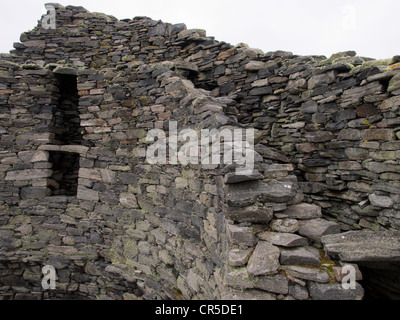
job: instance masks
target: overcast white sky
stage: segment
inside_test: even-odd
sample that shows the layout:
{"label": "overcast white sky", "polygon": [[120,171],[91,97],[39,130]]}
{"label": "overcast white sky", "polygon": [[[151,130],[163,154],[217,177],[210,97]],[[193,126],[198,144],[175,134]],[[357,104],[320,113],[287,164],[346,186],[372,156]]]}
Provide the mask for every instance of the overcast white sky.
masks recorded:
{"label": "overcast white sky", "polygon": [[[80,5],[93,12],[101,12],[112,15],[120,19],[147,16],[153,19],[173,23],[184,23],[190,28],[199,28],[207,30],[207,35],[235,45],[243,41],[252,47],[261,49],[265,52],[283,50],[302,55],[324,55],[328,57],[332,54],[340,51],[355,50],[358,55],[380,59],[400,55],[400,16],[400,0],[338,0],[332,1],[318,0],[180,0],[66,0],[59,2],[63,5]],[[42,15],[46,13],[44,4],[58,1],[28,0],[1,0],[0,23],[0,52],[7,52],[12,49],[13,42],[18,42],[21,33],[33,28]]]}

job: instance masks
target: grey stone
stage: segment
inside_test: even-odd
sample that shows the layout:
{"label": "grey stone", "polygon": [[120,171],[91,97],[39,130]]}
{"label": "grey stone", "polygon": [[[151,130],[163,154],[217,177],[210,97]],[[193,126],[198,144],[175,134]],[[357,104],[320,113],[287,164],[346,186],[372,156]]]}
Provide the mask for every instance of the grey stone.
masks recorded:
{"label": "grey stone", "polygon": [[297,265],[318,266],[321,264],[319,251],[313,247],[299,247],[297,248],[281,248],[280,263],[286,265]]}
{"label": "grey stone", "polygon": [[287,183],[274,180],[271,180],[267,182],[246,182],[238,184],[226,185],[226,198],[228,206],[239,207],[246,207],[252,205],[256,202],[275,202],[282,203],[291,200],[296,194],[296,187],[293,182],[287,182]]}
{"label": "grey stone", "polygon": [[248,181],[255,181],[260,180],[264,178],[256,169],[252,174],[245,175],[241,174],[238,174],[234,172],[232,173],[227,173],[224,178],[225,185],[226,184],[231,184],[243,182]]}
{"label": "grey stone", "polygon": [[221,296],[222,300],[241,300],[239,301],[248,300],[260,300],[265,301],[272,300],[276,300],[276,296],[273,294],[264,291],[252,289],[241,291],[230,289],[226,289],[228,290],[223,291]]}
{"label": "grey stone", "polygon": [[260,61],[251,61],[245,65],[245,70],[250,71],[258,71],[264,68],[265,67],[265,63]]}
{"label": "grey stone", "polygon": [[280,265],[279,262],[280,250],[276,247],[267,242],[259,241],[252,255],[249,260],[248,264],[247,269],[249,273],[256,276],[273,274],[277,273],[277,271]]}
{"label": "grey stone", "polygon": [[275,160],[275,161],[288,163],[291,161],[286,156],[265,146],[261,144],[257,144],[255,147],[255,151],[257,152],[265,159]]}
{"label": "grey stone", "polygon": [[245,245],[252,247],[256,244],[256,238],[252,228],[246,227],[241,227],[236,225],[232,225],[228,224],[227,227],[227,231],[229,240],[232,244]]}
{"label": "grey stone", "polygon": [[335,234],[340,232],[340,227],[337,223],[318,218],[320,219],[313,219],[306,222],[299,227],[299,234],[312,240],[317,243],[321,243],[321,237],[325,235],[331,234]]}
{"label": "grey stone", "polygon": [[370,141],[381,140],[386,141],[390,141],[395,140],[395,134],[393,130],[391,129],[367,129],[362,131],[362,138],[365,140]]}
{"label": "grey stone", "polygon": [[30,40],[23,42],[23,45],[28,48],[35,47],[39,47],[41,48],[46,46],[46,44],[45,40]]}
{"label": "grey stone", "polygon": [[336,75],[335,71],[330,71],[325,73],[317,75],[316,75],[310,78],[308,82],[308,89],[311,90],[317,87],[318,87],[329,84],[335,80],[336,76]]}
{"label": "grey stone", "polygon": [[228,264],[233,267],[241,267],[245,265],[248,261],[253,251],[253,249],[232,249],[229,251],[228,258]]}
{"label": "grey stone", "polygon": [[289,280],[288,278],[278,274],[279,275],[260,276],[256,277],[253,281],[254,281],[254,287],[263,290],[279,294],[287,294],[289,289]]}
{"label": "grey stone", "polygon": [[317,112],[318,110],[318,106],[317,102],[313,100],[310,100],[303,103],[300,108],[300,112],[304,114],[305,113],[312,113],[312,114]]}
{"label": "grey stone", "polygon": [[388,92],[392,92],[397,90],[400,89],[400,74],[397,74],[390,80],[389,85],[387,90]]}
{"label": "grey stone", "polygon": [[17,181],[30,180],[48,178],[52,175],[53,171],[48,169],[26,169],[28,170],[12,171],[8,172],[5,178],[6,181]]}
{"label": "grey stone", "polygon": [[298,220],[294,219],[275,219],[271,222],[270,226],[272,230],[277,232],[284,233],[294,233],[298,231],[299,229],[299,225]]}
{"label": "grey stone", "polygon": [[310,295],[313,300],[362,300],[364,294],[364,290],[359,283],[356,284],[356,289],[345,290],[342,285],[337,283],[331,284],[325,284],[314,282],[309,282],[308,287]]}
{"label": "grey stone", "polygon": [[369,195],[369,200],[371,204],[372,205],[378,207],[385,208],[389,208],[393,207],[394,203],[392,199],[390,197],[377,195],[378,194],[373,194]]}
{"label": "grey stone", "polygon": [[382,111],[386,111],[390,109],[395,108],[399,106],[400,106],[400,96],[395,96],[390,98],[389,98],[383,101],[381,105],[379,105],[379,109]]}
{"label": "grey stone", "polygon": [[395,173],[400,172],[400,165],[389,163],[376,162],[367,160],[365,160],[362,164],[364,168],[365,168],[374,173],[394,172]]}
{"label": "grey stone", "polygon": [[39,199],[44,198],[51,195],[51,190],[45,187],[24,187],[23,189],[22,187],[20,194],[21,198],[25,200],[28,199]]}
{"label": "grey stone", "polygon": [[308,243],[307,239],[295,234],[289,233],[283,233],[266,231],[257,235],[262,240],[269,242],[274,245],[284,247],[293,247],[304,246],[308,245]]}
{"label": "grey stone", "polygon": [[400,232],[396,231],[352,231],[344,233],[323,236],[321,240],[324,245],[327,254],[333,258],[338,258],[343,261],[348,262],[354,262],[365,261],[372,262],[393,261],[400,262]]}
{"label": "grey stone", "polygon": [[306,203],[302,203],[300,204],[294,205],[287,208],[283,213],[283,214],[288,216],[290,218],[304,220],[316,218],[318,218],[322,216],[321,209],[322,208],[316,205]]}
{"label": "grey stone", "polygon": [[77,198],[81,200],[96,201],[96,202],[99,201],[99,192],[95,191],[91,189],[86,188],[82,186],[78,186]]}
{"label": "grey stone", "polygon": [[242,208],[224,206],[223,211],[229,219],[240,223],[244,222],[259,223],[267,223],[271,221],[273,217],[273,210],[268,207],[262,207],[254,206]]}
{"label": "grey stone", "polygon": [[131,208],[137,208],[139,207],[137,201],[137,200],[134,194],[126,193],[122,193],[120,196],[120,202],[124,207]]}
{"label": "grey stone", "polygon": [[296,300],[307,300],[309,297],[308,289],[298,284],[295,283],[289,286],[289,294],[293,296]]}
{"label": "grey stone", "polygon": [[225,284],[233,288],[244,290],[245,289],[255,288],[254,278],[248,273],[247,268],[228,268],[224,275],[224,279],[223,280]]}
{"label": "grey stone", "polygon": [[315,268],[296,266],[286,266],[285,268],[286,274],[292,276],[292,277],[311,281],[323,283],[326,283],[330,281],[330,278],[327,272],[324,271],[319,268]]}
{"label": "grey stone", "polygon": [[367,149],[359,148],[347,148],[345,151],[346,155],[349,160],[363,160],[367,159],[369,155],[369,151]]}
{"label": "grey stone", "polygon": [[100,169],[100,171],[101,177],[103,182],[111,184],[115,184],[117,181],[116,173],[110,170],[106,169]]}
{"label": "grey stone", "polygon": [[309,132],[305,134],[305,137],[309,142],[318,143],[331,141],[334,137],[332,133],[324,131],[319,131],[315,132]]}

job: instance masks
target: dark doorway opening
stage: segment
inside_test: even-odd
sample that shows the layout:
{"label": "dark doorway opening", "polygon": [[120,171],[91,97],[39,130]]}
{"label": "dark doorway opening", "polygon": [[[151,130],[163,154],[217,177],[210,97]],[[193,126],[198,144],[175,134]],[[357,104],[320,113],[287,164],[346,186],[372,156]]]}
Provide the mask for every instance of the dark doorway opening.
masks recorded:
{"label": "dark doorway opening", "polygon": [[60,152],[50,152],[50,161],[52,165],[53,174],[51,178],[51,182],[49,186],[52,191],[52,195],[56,196],[60,195],[71,196],[76,196],[77,194],[78,183],[79,167],[79,160],[80,156],[76,153]]}
{"label": "dark doorway opening", "polygon": [[363,280],[359,282],[365,290],[364,296],[364,300],[400,300],[400,264],[383,262],[369,262],[365,263],[361,263],[358,265],[363,276]]}
{"label": "dark doorway opening", "polygon": [[57,84],[60,96],[56,113],[55,122],[56,139],[63,145],[81,145],[82,141],[82,129],[80,125],[80,119],[78,105],[79,107],[79,96],[77,86],[77,76],[64,74],[56,74]]}

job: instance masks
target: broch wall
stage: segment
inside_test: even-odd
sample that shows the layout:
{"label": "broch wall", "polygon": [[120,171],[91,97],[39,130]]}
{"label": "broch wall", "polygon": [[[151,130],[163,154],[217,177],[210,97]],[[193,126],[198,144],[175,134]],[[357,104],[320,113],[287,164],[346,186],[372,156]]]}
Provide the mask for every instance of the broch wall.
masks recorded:
{"label": "broch wall", "polygon": [[[400,214],[400,57],[378,61],[356,56],[354,52],[345,52],[331,57],[299,56],[282,51],[265,53],[242,44],[235,47],[206,36],[204,29],[187,30],[184,24],[173,25],[143,17],[121,20],[103,14],[91,13],[81,7],[55,5],[57,26],[55,30],[38,27],[22,35],[11,54],[1,54],[0,62],[0,297],[6,299],[39,299],[60,298],[83,299],[360,299],[378,294],[390,298],[400,297]],[[237,175],[232,165],[154,165],[146,162],[147,132],[153,128],[168,130],[170,121],[177,121],[179,129],[236,129],[255,128],[255,172],[250,175]],[[341,284],[342,268],[346,263],[356,267],[358,282],[355,289],[345,290]],[[42,290],[43,265],[52,265],[57,272],[57,290]]]}

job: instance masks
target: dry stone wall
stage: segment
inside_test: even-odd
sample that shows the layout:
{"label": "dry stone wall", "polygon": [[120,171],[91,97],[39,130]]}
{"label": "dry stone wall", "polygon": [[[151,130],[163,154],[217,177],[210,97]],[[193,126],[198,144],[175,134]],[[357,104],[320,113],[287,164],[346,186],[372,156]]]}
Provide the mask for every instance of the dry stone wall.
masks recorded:
{"label": "dry stone wall", "polygon": [[[379,61],[357,57],[351,51],[330,58],[297,56],[286,52],[265,53],[242,44],[235,47],[207,36],[204,30],[187,30],[184,24],[172,25],[142,17],[120,21],[112,17],[88,12],[83,8],[57,6],[57,30],[45,30],[40,26],[23,34],[12,52],[0,58],[0,297],[7,299],[75,298],[80,299],[300,299],[362,299],[365,291],[358,282],[355,290],[346,290],[341,286],[343,264],[355,262],[351,253],[343,254],[333,235],[352,230],[366,230],[388,234],[387,240],[398,239],[399,221],[399,69],[398,58]],[[169,164],[149,164],[146,158],[147,134],[151,129],[167,130],[172,120],[182,129],[256,129],[253,174],[236,174],[235,165]],[[57,269],[57,290],[45,292],[41,286],[41,268],[50,264]],[[384,256],[377,250],[369,257],[374,261],[390,261],[391,270],[398,270],[400,255],[395,249]],[[398,292],[400,286],[394,285],[390,292]]]}

